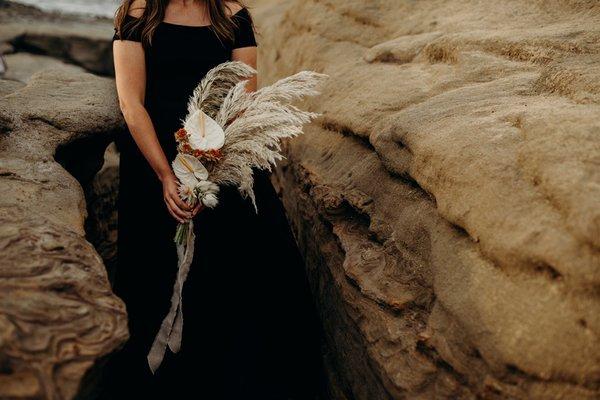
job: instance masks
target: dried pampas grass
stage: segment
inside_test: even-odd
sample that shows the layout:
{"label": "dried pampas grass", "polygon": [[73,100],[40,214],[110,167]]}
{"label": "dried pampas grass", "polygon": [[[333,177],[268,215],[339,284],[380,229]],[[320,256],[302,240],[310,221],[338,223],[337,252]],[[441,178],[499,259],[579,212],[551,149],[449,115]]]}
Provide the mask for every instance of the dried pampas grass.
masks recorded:
{"label": "dried pampas grass", "polygon": [[[180,182],[179,192],[183,199],[192,205],[201,202],[209,209],[218,205],[219,186],[235,186],[243,197],[250,199],[256,211],[256,201],[253,189],[253,169],[270,170],[281,157],[281,140],[299,135],[302,131],[302,127],[320,114],[302,110],[291,104],[294,100],[318,94],[317,86],[326,79],[326,75],[310,71],[303,71],[254,92],[246,91],[247,80],[257,72],[242,62],[233,61],[221,64],[209,71],[194,91],[188,103],[188,115],[182,123],[183,128],[175,133],[179,152],[173,163],[173,169]],[[149,365],[153,373],[160,366],[167,344],[175,353],[180,349],[183,320],[181,305],[183,285],[192,262],[194,241],[193,222],[179,224],[175,237],[178,255],[178,274],[171,303],[171,308],[164,320],[148,355]]]}

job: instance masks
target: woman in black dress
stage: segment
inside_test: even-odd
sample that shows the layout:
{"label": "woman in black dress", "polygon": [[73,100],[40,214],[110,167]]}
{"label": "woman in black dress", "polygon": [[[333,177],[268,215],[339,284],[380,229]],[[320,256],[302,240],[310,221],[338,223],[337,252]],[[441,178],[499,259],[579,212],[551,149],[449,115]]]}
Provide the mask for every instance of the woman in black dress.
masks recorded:
{"label": "woman in black dress", "polygon": [[[115,293],[125,301],[129,317],[130,339],[122,350],[109,360],[105,385],[107,398],[242,399],[315,399],[320,374],[318,329],[306,288],[302,264],[279,202],[266,173],[257,174],[255,186],[259,214],[233,189],[222,189],[216,209],[189,209],[177,195],[177,182],[170,165],[176,154],[174,135],[185,116],[188,98],[208,70],[227,60],[239,60],[256,68],[257,46],[251,17],[247,8],[238,1],[130,0],[125,2],[117,14],[114,42],[116,81],[121,108],[130,132],[117,139],[120,156],[120,178],[118,240],[118,264],[114,286]],[[173,238],[177,222],[194,217],[197,238],[194,259],[183,293],[184,330],[181,353],[167,355],[156,374],[152,376],[145,357],[169,307],[178,259]],[[249,91],[256,89],[256,76],[248,84]]]}

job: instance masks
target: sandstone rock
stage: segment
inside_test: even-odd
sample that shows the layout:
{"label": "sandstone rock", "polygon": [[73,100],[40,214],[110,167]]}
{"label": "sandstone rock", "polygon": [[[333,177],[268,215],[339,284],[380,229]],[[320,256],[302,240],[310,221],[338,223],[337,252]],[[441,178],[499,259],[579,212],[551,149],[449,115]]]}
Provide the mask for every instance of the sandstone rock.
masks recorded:
{"label": "sandstone rock", "polygon": [[4,80],[0,79],[0,97],[2,97],[7,95],[19,89],[24,86],[24,83],[18,81],[8,80]]}
{"label": "sandstone rock", "polygon": [[255,17],[260,31],[260,80],[266,84],[302,69],[313,69],[331,75],[322,96],[306,104],[324,115],[287,146],[287,161],[281,164],[274,177],[303,252],[325,328],[339,384],[348,398],[373,400],[395,398],[591,399],[600,396],[600,99],[600,5],[594,1],[543,2],[389,1],[323,1],[256,1]]}
{"label": "sandstone rock", "polygon": [[4,55],[13,53],[14,52],[14,48],[11,44],[4,42],[5,43],[0,43],[0,55]]}
{"label": "sandstone rock", "polygon": [[108,25],[101,36],[90,36],[87,26],[58,29],[54,24],[36,26],[36,29],[29,29],[21,31],[12,39],[13,46],[18,50],[39,53],[58,58],[82,67],[91,72],[103,75],[114,75],[112,60],[112,45],[111,40],[112,26]]}
{"label": "sandstone rock", "polygon": [[[86,212],[84,195],[80,184],[69,172],[85,177],[93,176],[100,166],[104,150],[114,134],[123,129],[112,80],[70,70],[53,69],[35,74],[23,88],[6,90],[0,100],[0,255],[0,381],[0,398],[49,398],[72,399],[79,392],[81,381],[98,360],[118,348],[127,338],[127,320],[124,304],[112,293],[102,261],[93,247],[85,240],[84,223]],[[72,161],[78,157],[93,160],[72,169]],[[86,148],[84,156],[76,153],[81,148]],[[55,154],[62,162],[62,166],[54,160]],[[1,89],[7,81],[0,81]],[[94,142],[95,148],[86,145]]]}
{"label": "sandstone rock", "polygon": [[29,52],[48,56],[60,59],[68,63],[80,66],[91,72],[103,75],[113,75],[112,54],[112,44],[111,39],[114,31],[111,20],[104,18],[94,18],[79,16],[73,16],[42,12],[34,7],[25,6],[7,1],[0,0],[0,42],[9,43],[16,52]]}
{"label": "sandstone rock", "polygon": [[78,72],[83,72],[83,69],[74,65],[70,65],[51,57],[37,55],[26,53],[18,53],[4,56],[8,67],[7,73],[2,77],[5,79],[21,81],[26,83],[33,74],[46,69],[54,69],[59,68],[63,70]]}

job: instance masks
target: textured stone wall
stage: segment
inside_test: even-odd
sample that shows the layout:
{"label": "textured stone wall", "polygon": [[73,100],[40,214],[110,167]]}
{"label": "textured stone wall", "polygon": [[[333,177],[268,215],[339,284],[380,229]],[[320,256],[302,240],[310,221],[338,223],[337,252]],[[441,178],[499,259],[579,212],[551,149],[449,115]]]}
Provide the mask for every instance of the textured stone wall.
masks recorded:
{"label": "textured stone wall", "polygon": [[265,84],[303,69],[313,69],[331,75],[320,97],[306,104],[323,116],[287,145],[286,158],[273,176],[302,250],[328,338],[329,349],[340,390],[349,398],[374,400],[395,398],[592,399],[600,397],[600,5],[595,1],[443,1],[273,0],[254,2],[259,36],[261,81]]}
{"label": "textured stone wall", "polygon": [[[113,32],[112,21],[108,19],[44,12],[34,7],[23,5],[5,0],[0,0],[0,52],[5,54],[16,52],[32,53],[38,56],[46,56],[46,60],[37,58],[32,65],[39,65],[43,61],[49,66],[58,64],[60,60],[70,64],[80,66],[88,71],[102,75],[113,75],[112,46],[111,39]],[[23,53],[8,58],[9,70],[14,69],[15,73],[21,75],[33,67],[30,62],[25,61],[32,56]],[[12,68],[11,61],[16,65]],[[14,79],[15,75],[8,78]]]}
{"label": "textured stone wall", "polygon": [[123,129],[112,80],[61,68],[42,71],[29,78],[27,84],[0,79],[0,214],[0,399],[22,399],[43,398],[70,399],[87,390],[86,379],[92,368],[100,359],[116,349],[128,338],[125,305],[111,292],[104,264],[94,248],[85,238],[84,223],[87,214],[84,193],[74,175],[82,180],[91,179],[102,165],[104,150],[115,134]]}
{"label": "textured stone wall", "polygon": [[[112,293],[103,261],[89,240],[93,240],[102,256],[110,260],[114,251],[110,228],[115,222],[101,198],[111,184],[105,181],[111,167],[107,166],[95,177],[104,162],[104,151],[115,135],[124,129],[112,80],[85,73],[84,69],[110,74],[110,36],[112,29],[109,21],[47,14],[34,8],[0,0],[0,52],[4,53],[8,69],[0,81],[0,399],[59,399],[86,398],[93,392],[103,358],[118,348],[128,337],[125,305]],[[86,207],[86,195],[93,208],[89,219]]]}

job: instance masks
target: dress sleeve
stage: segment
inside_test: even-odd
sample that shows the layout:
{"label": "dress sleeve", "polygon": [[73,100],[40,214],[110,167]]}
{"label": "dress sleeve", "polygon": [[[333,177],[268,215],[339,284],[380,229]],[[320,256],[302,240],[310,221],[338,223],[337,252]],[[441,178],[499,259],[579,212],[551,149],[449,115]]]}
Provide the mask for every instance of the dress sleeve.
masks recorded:
{"label": "dress sleeve", "polygon": [[253,21],[251,16],[248,10],[244,7],[231,17],[237,22],[238,26],[235,31],[234,40],[232,48],[237,48],[257,46],[253,28]]}
{"label": "dress sleeve", "polygon": [[142,38],[141,32],[143,28],[135,22],[139,19],[130,15],[126,15],[123,26],[121,34],[120,35],[115,26],[114,31],[113,40],[126,40],[130,41],[141,42]]}

